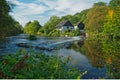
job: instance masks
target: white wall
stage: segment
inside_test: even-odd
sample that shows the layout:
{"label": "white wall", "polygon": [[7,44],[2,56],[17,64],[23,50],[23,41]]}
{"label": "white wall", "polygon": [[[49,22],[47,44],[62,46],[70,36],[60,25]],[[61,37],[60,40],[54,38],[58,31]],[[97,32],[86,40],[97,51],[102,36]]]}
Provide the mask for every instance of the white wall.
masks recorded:
{"label": "white wall", "polygon": [[78,26],[74,26],[75,31],[77,28],[78,30]]}
{"label": "white wall", "polygon": [[56,30],[59,30],[63,32],[63,31],[68,30],[74,30],[74,27],[70,26],[63,26],[59,28],[56,28]]}
{"label": "white wall", "polygon": [[71,26],[62,26],[61,29],[63,31],[70,29],[68,30],[73,30],[75,29]]}

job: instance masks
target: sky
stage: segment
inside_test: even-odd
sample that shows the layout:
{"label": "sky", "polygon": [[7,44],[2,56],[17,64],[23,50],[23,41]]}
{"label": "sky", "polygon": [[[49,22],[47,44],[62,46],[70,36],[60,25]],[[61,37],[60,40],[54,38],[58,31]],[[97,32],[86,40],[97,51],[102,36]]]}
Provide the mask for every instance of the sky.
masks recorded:
{"label": "sky", "polygon": [[38,20],[41,25],[43,25],[48,21],[51,16],[55,15],[59,17],[64,16],[70,14],[70,15],[74,15],[76,13],[81,11],[92,7],[94,3],[101,1],[108,3],[109,3],[110,0],[6,0],[9,1],[16,5],[12,10],[12,12],[10,12],[10,15],[14,17],[13,18],[19,22],[23,27],[27,22],[35,20]]}

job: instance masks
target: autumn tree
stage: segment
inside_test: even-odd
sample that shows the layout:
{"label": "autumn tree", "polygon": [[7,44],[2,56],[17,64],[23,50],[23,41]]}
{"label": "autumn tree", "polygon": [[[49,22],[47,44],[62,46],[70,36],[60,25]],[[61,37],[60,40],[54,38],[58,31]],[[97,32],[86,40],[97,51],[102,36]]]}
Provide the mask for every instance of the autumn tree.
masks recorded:
{"label": "autumn tree", "polygon": [[101,32],[101,29],[103,26],[104,19],[107,13],[108,8],[104,2],[97,2],[99,3],[95,3],[93,7],[94,8],[91,8],[87,15],[86,24],[86,30],[90,37],[91,36],[95,36],[96,34]]}

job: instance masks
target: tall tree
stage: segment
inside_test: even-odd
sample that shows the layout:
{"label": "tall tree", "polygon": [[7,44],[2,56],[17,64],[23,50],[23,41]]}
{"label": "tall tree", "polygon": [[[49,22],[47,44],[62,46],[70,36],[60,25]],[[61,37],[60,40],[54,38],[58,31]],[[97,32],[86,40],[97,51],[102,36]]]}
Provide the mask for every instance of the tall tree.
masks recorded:
{"label": "tall tree", "polygon": [[[18,33],[19,31],[17,33],[18,28],[15,27],[18,25],[15,25],[16,21],[9,15],[9,13],[11,10],[10,6],[6,0],[0,0],[0,39],[4,39],[5,37],[9,35],[14,35]],[[20,27],[20,26],[19,25],[19,27]],[[22,28],[22,27],[21,26],[21,28]],[[13,33],[14,33],[15,34],[13,34]]]}
{"label": "tall tree", "polygon": [[120,3],[119,2],[120,0],[115,0],[115,2],[112,0],[111,1],[109,5],[109,7],[108,14],[106,16],[103,29],[102,34],[102,36],[106,37],[106,38],[111,40],[116,39],[120,39],[120,32],[119,34],[120,30]]}
{"label": "tall tree", "polygon": [[43,27],[45,29],[45,33],[48,34],[52,31],[55,30],[55,26],[60,22],[60,18],[56,16],[51,16],[48,22],[46,23],[45,24]]}
{"label": "tall tree", "polygon": [[103,26],[104,19],[107,13],[108,8],[104,2],[99,2],[94,4],[93,8],[90,8],[92,9],[88,12],[87,16],[86,25],[86,30],[89,35],[89,36],[93,36],[96,35],[96,34],[101,32],[101,29]]}

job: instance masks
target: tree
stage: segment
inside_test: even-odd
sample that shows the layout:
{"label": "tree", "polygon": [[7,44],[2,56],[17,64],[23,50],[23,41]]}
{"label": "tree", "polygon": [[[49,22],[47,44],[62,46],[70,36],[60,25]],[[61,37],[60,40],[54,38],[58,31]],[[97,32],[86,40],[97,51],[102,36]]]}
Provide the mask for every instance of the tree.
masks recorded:
{"label": "tree", "polygon": [[109,4],[109,7],[112,9],[116,9],[116,7],[120,7],[120,0],[111,0]]}
{"label": "tree", "polygon": [[35,35],[41,27],[41,26],[37,20],[32,21],[34,22],[28,22],[24,28],[24,32],[27,34]]}
{"label": "tree", "polygon": [[10,11],[10,7],[7,2],[6,0],[0,0],[0,14],[1,20],[4,16],[8,16],[8,14]]}
{"label": "tree", "polygon": [[81,22],[79,21],[85,22],[86,18],[86,16],[88,12],[90,9],[85,9],[87,10],[84,10],[73,15],[67,15],[62,17],[61,20],[62,21],[68,20],[74,25],[75,25],[79,22]]}
{"label": "tree", "polygon": [[[119,40],[120,38],[120,32],[119,34],[120,30],[120,4],[117,4],[112,1],[114,0],[111,0],[110,4],[108,5],[110,6],[108,11],[108,15],[107,13],[104,24],[103,30],[101,35],[105,37],[105,39],[114,40],[115,39]],[[113,7],[111,6],[116,5],[116,8],[115,6]],[[118,1],[120,0],[115,0]]]}
{"label": "tree", "polygon": [[90,36],[97,36],[95,35],[101,32],[101,29],[103,26],[104,19],[107,13],[108,7],[104,4],[106,3],[100,2],[96,3],[95,3],[93,7],[94,8],[91,8],[87,15],[86,23],[86,27],[85,27],[87,32],[89,35]]}
{"label": "tree", "polygon": [[55,26],[60,22],[60,18],[56,16],[51,16],[48,22],[44,24],[46,25],[43,26],[45,33],[45,34],[49,34],[51,31],[55,30]]}
{"label": "tree", "polygon": [[94,5],[94,7],[97,6],[106,6],[106,3],[102,2],[97,2],[99,3],[94,3],[93,7]]}
{"label": "tree", "polygon": [[65,15],[67,16],[62,16],[61,19],[61,21],[69,20],[74,16],[70,15]]}
{"label": "tree", "polygon": [[[6,0],[0,0],[0,39],[4,39],[6,36],[18,34],[20,29],[18,31],[18,26],[22,28],[19,23],[17,23],[17,22],[17,21],[14,20],[9,14],[9,13],[11,10],[10,6]],[[19,25],[16,25],[16,22],[17,24]]]}
{"label": "tree", "polygon": [[25,27],[29,25],[30,23],[31,25],[31,21],[30,21],[26,23],[25,26]]}

